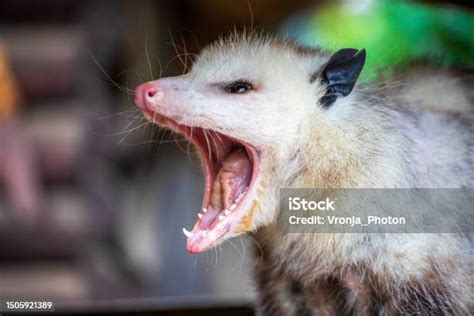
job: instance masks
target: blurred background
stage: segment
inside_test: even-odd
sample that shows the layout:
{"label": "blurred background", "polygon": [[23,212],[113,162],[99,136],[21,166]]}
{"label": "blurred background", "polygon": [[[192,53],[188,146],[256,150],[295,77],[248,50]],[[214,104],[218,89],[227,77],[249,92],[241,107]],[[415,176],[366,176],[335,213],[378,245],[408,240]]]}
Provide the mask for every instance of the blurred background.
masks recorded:
{"label": "blurred background", "polygon": [[[417,1],[413,19],[397,20],[410,7],[408,2],[371,1],[247,0],[225,1],[214,0],[138,1],[0,0],[0,301],[41,299],[54,301],[60,310],[72,312],[123,311],[172,310],[183,313],[211,308],[239,315],[252,314],[253,289],[250,257],[257,247],[250,237],[235,239],[216,249],[200,255],[191,255],[186,252],[182,227],[192,228],[202,197],[202,174],[196,157],[186,144],[176,136],[145,123],[133,104],[133,90],[138,83],[165,76],[182,74],[197,52],[208,43],[232,30],[254,27],[276,33],[284,33],[306,44],[321,45],[328,49],[343,45],[378,48],[387,42],[400,65],[417,58],[430,60],[425,51],[437,52],[436,58],[448,67],[473,66],[473,33],[472,4],[462,1]],[[380,58],[366,73],[366,81],[376,81],[377,67],[387,67]],[[393,63],[394,55],[387,54],[387,60]]]}

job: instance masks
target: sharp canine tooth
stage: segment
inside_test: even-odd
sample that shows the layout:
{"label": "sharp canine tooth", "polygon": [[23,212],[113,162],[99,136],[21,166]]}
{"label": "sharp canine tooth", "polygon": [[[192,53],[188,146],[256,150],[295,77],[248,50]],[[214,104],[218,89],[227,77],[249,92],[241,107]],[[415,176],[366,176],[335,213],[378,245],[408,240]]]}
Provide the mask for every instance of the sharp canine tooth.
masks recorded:
{"label": "sharp canine tooth", "polygon": [[183,227],[183,229],[182,229],[185,236],[189,238],[192,234],[192,233],[188,231]]}
{"label": "sharp canine tooth", "polygon": [[229,209],[225,210],[224,214],[227,216],[228,215],[232,212],[230,211],[232,210]]}
{"label": "sharp canine tooth", "polygon": [[203,208],[202,211],[204,214],[208,211],[207,208]]}
{"label": "sharp canine tooth", "polygon": [[221,220],[225,219],[225,215],[219,215],[219,221],[223,221]]}
{"label": "sharp canine tooth", "polygon": [[232,204],[229,209],[231,210],[231,211],[235,209],[237,205],[236,204]]}
{"label": "sharp canine tooth", "polygon": [[197,214],[199,215],[197,215],[200,220],[203,216],[203,214],[199,213]]}

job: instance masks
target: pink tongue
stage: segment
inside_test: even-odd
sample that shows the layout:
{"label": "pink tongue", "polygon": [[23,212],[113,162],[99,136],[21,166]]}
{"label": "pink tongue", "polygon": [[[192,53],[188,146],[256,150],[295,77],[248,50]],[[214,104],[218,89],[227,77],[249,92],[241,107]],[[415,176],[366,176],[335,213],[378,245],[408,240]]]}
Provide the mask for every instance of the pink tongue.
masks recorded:
{"label": "pink tongue", "polygon": [[219,209],[228,209],[234,202],[237,198],[249,185],[252,171],[252,164],[243,149],[238,149],[230,154],[223,162],[220,170],[217,176],[213,187],[210,206],[221,208]]}

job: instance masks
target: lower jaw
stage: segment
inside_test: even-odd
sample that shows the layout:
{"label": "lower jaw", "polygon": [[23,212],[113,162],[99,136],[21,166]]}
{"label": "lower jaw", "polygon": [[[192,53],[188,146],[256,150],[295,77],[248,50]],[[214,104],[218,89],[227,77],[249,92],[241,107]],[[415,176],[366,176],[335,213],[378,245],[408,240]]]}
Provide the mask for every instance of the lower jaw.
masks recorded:
{"label": "lower jaw", "polygon": [[226,240],[246,232],[252,227],[253,217],[251,206],[252,197],[254,192],[248,192],[241,204],[230,214],[222,220],[217,222],[211,229],[202,229],[198,220],[191,232],[187,232],[183,227],[184,232],[187,237],[187,251],[191,253],[199,253],[212,248],[220,244]]}

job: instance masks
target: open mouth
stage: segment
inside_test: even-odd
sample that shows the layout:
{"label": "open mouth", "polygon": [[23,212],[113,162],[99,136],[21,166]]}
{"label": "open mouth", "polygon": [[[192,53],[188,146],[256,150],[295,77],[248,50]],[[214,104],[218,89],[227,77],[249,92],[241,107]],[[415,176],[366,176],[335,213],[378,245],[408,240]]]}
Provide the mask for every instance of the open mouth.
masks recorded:
{"label": "open mouth", "polygon": [[259,154],[256,148],[251,145],[215,131],[198,127],[189,127],[165,116],[149,111],[145,111],[142,107],[142,111],[147,119],[164,127],[169,128],[182,135],[195,146],[202,160],[205,177],[204,195],[201,210],[197,215],[197,220],[192,230],[182,229],[187,238],[187,250],[192,253],[202,252],[218,244],[227,238],[249,230],[253,222],[253,215],[250,204],[255,193],[255,185],[259,170]]}

